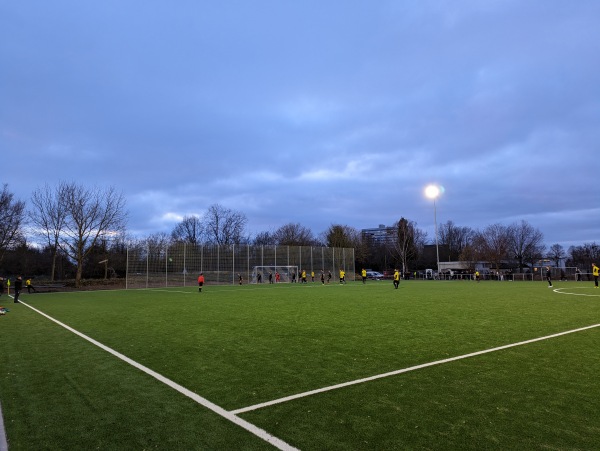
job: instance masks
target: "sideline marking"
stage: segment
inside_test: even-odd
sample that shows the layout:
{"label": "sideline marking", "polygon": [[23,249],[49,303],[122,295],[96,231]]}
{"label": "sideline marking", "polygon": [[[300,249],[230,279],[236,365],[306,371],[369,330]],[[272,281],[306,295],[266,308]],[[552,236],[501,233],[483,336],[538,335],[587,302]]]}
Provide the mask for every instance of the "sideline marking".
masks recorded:
{"label": "sideline marking", "polygon": [[8,446],[4,424],[2,412],[1,403],[0,404],[0,451],[8,451]]}
{"label": "sideline marking", "polygon": [[578,293],[574,293],[559,291],[560,290],[565,290],[570,289],[568,290],[585,289],[590,289],[593,287],[571,287],[567,288],[559,288],[552,290],[555,292],[559,294],[573,295],[576,296],[596,297],[600,297],[600,293],[598,294],[590,294]]}
{"label": "sideline marking", "polygon": [[598,327],[600,327],[600,324],[593,325],[528,340],[462,355],[418,365],[377,375],[309,391],[285,397],[230,411],[235,415],[289,401],[333,390],[401,374],[433,366],[456,361],[489,353],[553,338]]}
{"label": "sideline marking", "polygon": [[235,414],[215,404],[160,374],[122,354],[82,333],[61,322],[39,310],[21,301],[18,302],[82,338],[100,348],[120,359],[170,387],[235,424],[245,429],[260,438],[281,450],[291,451],[297,449],[278,438],[270,434],[266,431],[240,418]]}

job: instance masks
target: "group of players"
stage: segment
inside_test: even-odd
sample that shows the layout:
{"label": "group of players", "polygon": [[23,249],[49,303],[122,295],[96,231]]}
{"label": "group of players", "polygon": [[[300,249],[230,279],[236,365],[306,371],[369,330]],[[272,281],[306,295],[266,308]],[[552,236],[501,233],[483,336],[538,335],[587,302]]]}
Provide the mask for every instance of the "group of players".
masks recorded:
{"label": "group of players", "polygon": [[[592,263],[592,274],[594,278],[595,288],[598,288],[598,281],[600,273],[600,268],[594,263]],[[400,282],[400,272],[395,268],[393,276],[393,284],[395,289],[398,289]],[[329,283],[332,277],[331,271],[328,271],[326,276],[322,269],[320,279],[322,284]],[[203,273],[201,273],[198,277],[199,292],[201,292],[205,281]],[[551,272],[549,266],[546,270],[546,276],[549,286],[552,287]],[[340,268],[339,275],[340,284],[345,284],[345,271]],[[363,284],[365,284],[367,280],[367,271],[363,267],[361,274]],[[301,276],[301,283],[307,283],[307,272],[302,269]],[[280,274],[276,271],[275,276],[275,282],[280,282]],[[273,283],[273,274],[269,271],[269,283]],[[257,276],[257,282],[261,284],[262,278],[260,272]],[[311,271],[311,279],[314,283],[315,274],[314,271]],[[480,281],[479,272],[476,272],[475,280]],[[292,273],[292,282],[296,282],[296,277],[295,273]],[[242,276],[238,273],[239,284],[242,285]]]}
{"label": "group of players", "polygon": [[[14,294],[13,298],[15,303],[19,303],[19,297],[21,292],[23,288],[23,283],[22,276],[18,275],[13,284]],[[10,289],[11,284],[9,279],[5,282],[4,278],[0,276],[0,296],[4,295],[5,289],[5,283]],[[37,291],[31,282],[31,279],[27,279],[25,283],[28,293],[37,292]]]}

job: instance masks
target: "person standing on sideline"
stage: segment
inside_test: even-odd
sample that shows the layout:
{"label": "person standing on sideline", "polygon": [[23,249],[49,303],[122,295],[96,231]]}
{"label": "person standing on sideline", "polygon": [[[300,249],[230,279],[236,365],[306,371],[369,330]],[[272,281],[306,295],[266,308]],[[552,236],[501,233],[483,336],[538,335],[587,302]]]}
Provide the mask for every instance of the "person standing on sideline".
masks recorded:
{"label": "person standing on sideline", "polygon": [[594,263],[592,263],[592,274],[594,278],[595,288],[598,288],[598,280],[600,273],[600,268]]}
{"label": "person standing on sideline", "polygon": [[578,267],[577,267],[575,272],[576,274],[576,281],[581,281],[581,273]]}
{"label": "person standing on sideline", "polygon": [[199,291],[200,293],[202,290],[202,288],[204,284],[205,280],[203,273],[201,272],[198,277],[198,281]]}
{"label": "person standing on sideline", "polygon": [[331,271],[328,271],[327,278],[327,283],[329,283],[332,277]]}
{"label": "person standing on sideline", "polygon": [[269,282],[269,284],[273,284],[273,276],[272,272],[269,272],[268,278]]}
{"label": "person standing on sideline", "polygon": [[395,268],[393,276],[393,280],[394,288],[397,289],[398,289],[400,281],[400,274],[398,270],[396,269]]}
{"label": "person standing on sideline", "polygon": [[547,266],[546,269],[546,278],[548,282],[548,287],[551,288],[553,287],[551,279],[551,271],[549,266]]}
{"label": "person standing on sideline", "polygon": [[27,279],[26,282],[26,287],[28,291],[28,292],[30,295],[33,289],[33,292],[36,292],[36,290],[31,283],[31,279]]}
{"label": "person standing on sideline", "polygon": [[19,303],[19,296],[22,289],[22,277],[20,276],[18,276],[15,282],[14,287],[14,293],[15,291],[14,298],[14,303]]}
{"label": "person standing on sideline", "polygon": [[367,283],[366,282],[367,277],[367,273],[365,269],[363,268],[361,272],[361,273],[363,284]]}

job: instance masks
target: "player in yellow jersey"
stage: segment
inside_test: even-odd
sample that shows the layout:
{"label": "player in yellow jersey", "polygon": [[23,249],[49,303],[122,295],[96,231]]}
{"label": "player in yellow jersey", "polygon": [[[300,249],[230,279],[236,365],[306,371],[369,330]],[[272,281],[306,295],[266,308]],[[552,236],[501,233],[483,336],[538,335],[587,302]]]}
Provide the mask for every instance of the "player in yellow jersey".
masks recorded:
{"label": "player in yellow jersey", "polygon": [[340,269],[339,274],[340,280],[340,284],[345,284],[345,271],[342,269]]}
{"label": "player in yellow jersey", "polygon": [[361,272],[362,280],[364,285],[366,283],[367,275],[367,271],[363,268]]}
{"label": "player in yellow jersey", "polygon": [[395,268],[393,276],[393,280],[394,288],[397,289],[398,289],[400,281],[400,274],[397,268],[396,270]]}
{"label": "player in yellow jersey", "polygon": [[594,263],[592,263],[592,273],[594,278],[595,288],[598,288],[598,280],[600,273],[600,268]]}

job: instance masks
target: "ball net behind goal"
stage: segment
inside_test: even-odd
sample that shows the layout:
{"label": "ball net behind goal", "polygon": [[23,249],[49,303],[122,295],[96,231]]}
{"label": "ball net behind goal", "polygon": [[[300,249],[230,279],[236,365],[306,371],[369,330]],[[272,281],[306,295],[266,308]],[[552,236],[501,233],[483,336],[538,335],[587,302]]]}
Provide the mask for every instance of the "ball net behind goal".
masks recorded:
{"label": "ball net behind goal", "polygon": [[285,283],[298,282],[299,274],[298,266],[292,266],[273,265],[269,266],[253,266],[250,282],[253,283],[268,283],[272,280],[273,284],[277,282],[276,275],[279,274],[279,279],[278,283]]}

